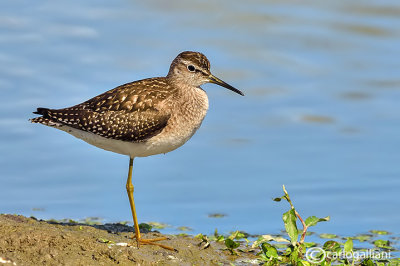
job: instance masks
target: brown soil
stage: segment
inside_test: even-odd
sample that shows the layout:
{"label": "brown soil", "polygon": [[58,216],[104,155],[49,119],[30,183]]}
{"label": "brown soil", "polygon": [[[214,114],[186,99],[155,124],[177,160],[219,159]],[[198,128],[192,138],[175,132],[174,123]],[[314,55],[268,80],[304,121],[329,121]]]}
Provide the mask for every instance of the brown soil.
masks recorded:
{"label": "brown soil", "polygon": [[202,241],[191,236],[183,236],[163,235],[158,232],[144,232],[143,238],[152,238],[164,236],[169,238],[161,243],[173,247],[178,250],[177,252],[164,249],[157,246],[147,245],[142,246],[138,249],[135,245],[121,246],[127,243],[131,243],[132,227],[119,224],[94,225],[62,223],[38,220],[17,215],[1,214],[0,219],[0,264],[5,265],[133,265],[227,265],[231,263],[247,265],[251,262],[256,263],[254,254],[241,252],[238,256],[230,255],[223,244],[214,242],[207,248],[201,243]]}

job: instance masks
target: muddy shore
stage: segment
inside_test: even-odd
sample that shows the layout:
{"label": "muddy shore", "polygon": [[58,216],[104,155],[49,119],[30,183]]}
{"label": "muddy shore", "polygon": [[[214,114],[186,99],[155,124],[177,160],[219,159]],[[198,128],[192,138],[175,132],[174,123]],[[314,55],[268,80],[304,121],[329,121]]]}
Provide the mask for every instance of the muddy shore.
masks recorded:
{"label": "muddy shore", "polygon": [[227,265],[231,263],[247,265],[251,262],[255,263],[256,255],[249,253],[243,253],[239,256],[230,254],[223,243],[212,242],[209,246],[205,247],[201,240],[190,236],[163,235],[158,232],[150,232],[143,230],[143,238],[152,238],[166,236],[168,240],[161,241],[164,245],[169,245],[178,251],[171,251],[152,245],[143,245],[138,249],[135,244],[130,246],[133,228],[122,224],[114,224],[96,225],[54,222],[39,220],[18,215],[0,214],[0,265],[125,265]]}

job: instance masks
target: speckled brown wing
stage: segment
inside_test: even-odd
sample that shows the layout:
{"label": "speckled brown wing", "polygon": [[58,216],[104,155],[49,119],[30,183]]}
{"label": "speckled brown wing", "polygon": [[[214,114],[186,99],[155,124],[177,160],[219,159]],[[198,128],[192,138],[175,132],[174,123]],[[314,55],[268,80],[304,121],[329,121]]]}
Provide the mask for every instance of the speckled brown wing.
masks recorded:
{"label": "speckled brown wing", "polygon": [[142,142],[160,133],[167,124],[171,115],[163,113],[157,108],[159,103],[166,99],[169,86],[162,78],[154,78],[126,84],[104,93],[85,102],[68,108],[60,109],[54,109],[38,108],[37,113],[44,116],[32,119],[32,122],[45,123],[46,118],[50,122],[55,122],[85,131],[93,133],[107,138],[133,142]]}

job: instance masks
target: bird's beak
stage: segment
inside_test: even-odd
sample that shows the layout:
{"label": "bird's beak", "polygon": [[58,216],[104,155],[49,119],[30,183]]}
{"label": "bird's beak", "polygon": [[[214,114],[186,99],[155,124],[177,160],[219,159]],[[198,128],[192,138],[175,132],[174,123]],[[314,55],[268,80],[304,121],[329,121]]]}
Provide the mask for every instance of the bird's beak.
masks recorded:
{"label": "bird's beak", "polygon": [[219,85],[226,88],[243,96],[244,96],[244,93],[239,90],[235,88],[223,81],[211,74],[210,74],[208,78],[209,78],[209,82],[212,83]]}

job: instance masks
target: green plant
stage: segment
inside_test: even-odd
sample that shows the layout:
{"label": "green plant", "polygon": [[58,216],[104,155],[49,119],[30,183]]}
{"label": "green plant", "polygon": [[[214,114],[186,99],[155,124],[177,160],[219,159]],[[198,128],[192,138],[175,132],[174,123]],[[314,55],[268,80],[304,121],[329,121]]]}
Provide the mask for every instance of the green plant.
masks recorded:
{"label": "green plant", "polygon": [[[315,216],[308,217],[305,221],[296,210],[284,185],[283,186],[284,195],[273,200],[279,202],[282,200],[286,200],[290,205],[290,209],[284,213],[282,217],[286,232],[289,236],[290,240],[276,238],[263,236],[265,241],[262,242],[260,246],[261,250],[261,258],[265,263],[267,265],[276,265],[282,263],[289,263],[293,265],[311,265],[309,261],[304,260],[304,256],[307,246],[313,246],[305,242],[306,233],[309,227],[314,226],[318,223],[324,221],[329,221],[329,216],[324,218],[318,218]],[[268,241],[286,242],[290,243],[283,252],[279,252],[277,248]],[[301,222],[302,230],[299,230],[297,224],[298,220]],[[299,233],[301,235],[299,241]],[[260,239],[256,241],[260,241]]]}
{"label": "green plant", "polygon": [[[317,247],[315,243],[307,243],[305,240],[309,227],[314,226],[320,222],[329,221],[331,217],[318,218],[315,216],[311,216],[304,220],[296,210],[288,193],[283,185],[284,196],[272,200],[279,202],[285,199],[290,205],[290,209],[282,215],[286,233],[289,235],[289,240],[280,236],[264,235],[260,236],[253,244],[253,248],[258,246],[260,248],[259,257],[264,263],[264,265],[289,265],[304,266],[315,265],[328,266],[332,265],[371,266],[375,265],[382,266],[386,265],[393,266],[400,266],[400,260],[390,258],[390,251],[395,250],[390,241],[382,239],[373,239],[374,235],[383,236],[391,234],[386,231],[371,230],[372,235],[364,234],[353,237],[344,238],[345,242],[341,243],[332,239],[340,239],[340,237],[333,234],[320,234],[319,237],[329,239],[321,247]],[[353,239],[360,242],[369,241],[374,247],[371,249],[355,249]],[[302,229],[299,229],[298,224],[301,224]],[[277,241],[277,244],[272,243]]]}

